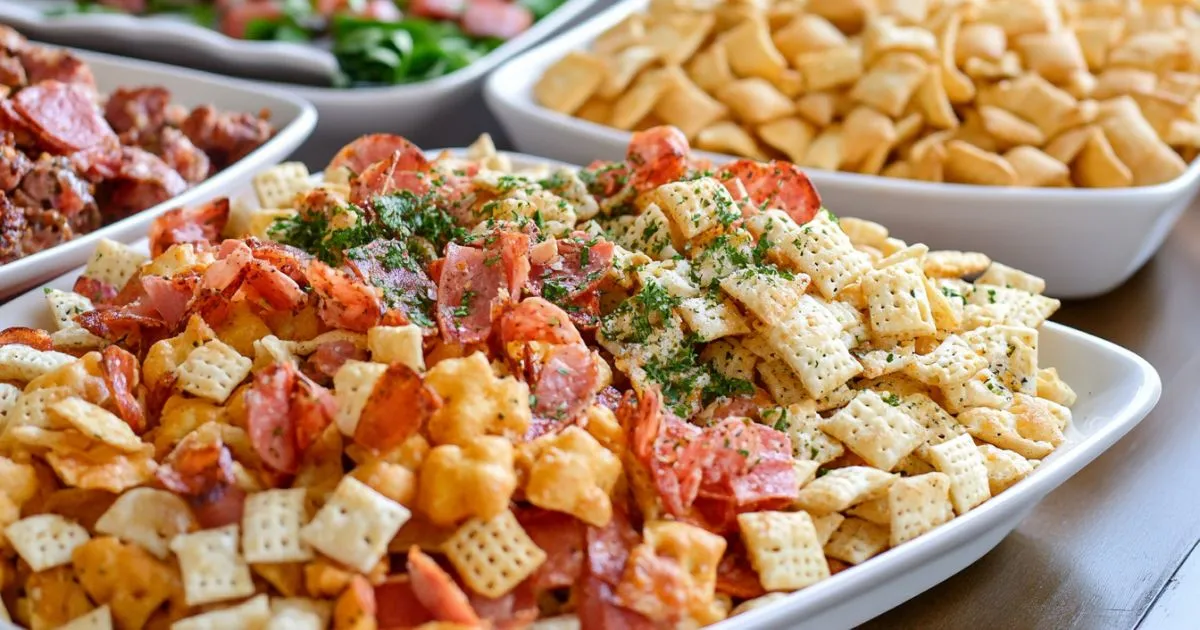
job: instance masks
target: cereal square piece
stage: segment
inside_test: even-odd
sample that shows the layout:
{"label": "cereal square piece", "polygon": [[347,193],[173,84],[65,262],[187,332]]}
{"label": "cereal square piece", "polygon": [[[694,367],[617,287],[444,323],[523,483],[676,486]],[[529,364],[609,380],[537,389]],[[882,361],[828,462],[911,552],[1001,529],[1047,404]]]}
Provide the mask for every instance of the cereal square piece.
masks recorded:
{"label": "cereal square piece", "polygon": [[36,572],[71,563],[73,550],[88,541],[90,537],[86,529],[77,523],[56,514],[41,514],[19,520],[9,525],[4,532],[6,537],[19,556]]}
{"label": "cereal square piece", "polygon": [[270,606],[271,617],[263,630],[324,630],[329,627],[333,611],[333,604],[328,601],[297,597],[275,598],[271,599]]}
{"label": "cereal square piece", "polygon": [[169,491],[140,487],[124,492],[96,522],[94,528],[97,534],[105,534],[139,546],[160,559],[166,559],[170,554],[170,542],[176,536],[193,530],[197,526],[191,509],[183,499]]}
{"label": "cereal square piece", "polygon": [[1030,394],[1035,394],[1037,389],[1038,369],[1037,361],[1038,333],[1036,329],[1017,326],[989,326],[965,332],[962,337],[966,344],[983,357],[991,371],[1012,391]]}
{"label": "cereal square piece", "polygon": [[7,423],[4,428],[4,435],[10,437],[13,430],[20,427],[32,427],[42,429],[60,429],[64,427],[50,411],[50,406],[73,395],[72,389],[64,386],[57,386],[37,389],[20,394],[7,413]]}
{"label": "cereal square piece", "polygon": [[371,363],[351,360],[345,362],[334,375],[335,399],[337,406],[336,424],[343,435],[354,435],[358,422],[376,383],[389,366],[379,363]]}
{"label": "cereal square piece", "polygon": [[811,460],[806,460],[796,459],[791,462],[796,479],[798,488],[806,485],[815,479],[817,473],[820,467],[818,462]]}
{"label": "cereal square piece", "polygon": [[55,320],[56,330],[61,330],[81,327],[75,320],[74,317],[79,314],[93,310],[94,306],[90,299],[77,293],[46,288],[45,293],[48,306]]}
{"label": "cereal square piece", "polygon": [[174,622],[169,630],[262,630],[271,617],[271,612],[268,595],[260,594],[237,605],[210,611]]}
{"label": "cereal square piece", "polygon": [[1040,459],[1050,454],[1055,447],[1052,443],[1025,436],[1019,429],[1017,416],[1006,410],[977,407],[962,412],[957,418],[971,436],[999,447],[1014,451],[1024,457],[1031,459]]}
{"label": "cereal square piece", "polygon": [[28,346],[19,344],[0,345],[0,380],[9,381],[22,381],[27,382],[76,360],[72,355],[59,352],[38,350]]}
{"label": "cereal square piece", "polygon": [[903,371],[911,365],[919,356],[914,353],[912,344],[907,344],[888,349],[878,349],[856,354],[857,359],[863,367],[862,378],[872,379]]}
{"label": "cereal square piece", "polygon": [[790,320],[780,325],[771,325],[766,328],[766,339],[771,348],[795,373],[813,398],[822,398],[846,383],[861,372],[861,366],[840,338],[822,337],[815,335],[798,320]]}
{"label": "cereal square piece", "polygon": [[462,525],[443,545],[444,553],[468,587],[479,594],[492,598],[498,598],[510,592],[546,560],[546,555],[525,532],[509,509],[488,520],[473,518]]}
{"label": "cereal square piece", "polygon": [[301,162],[284,162],[263,171],[253,177],[253,187],[261,207],[265,209],[281,209],[293,207],[296,195],[313,187],[307,167]]}
{"label": "cereal square piece", "polygon": [[21,395],[21,389],[9,383],[0,383],[0,427],[5,424],[9,412],[16,404],[18,399]]}
{"label": "cereal square piece", "polygon": [[1043,368],[1038,371],[1036,396],[1043,398],[1067,407],[1071,406],[1075,403],[1077,396],[1071,387],[1059,377],[1056,368]]}
{"label": "cereal square piece", "polygon": [[1044,279],[997,262],[992,262],[983,274],[978,277],[975,282],[979,284],[994,285],[1009,288],[1014,288],[1034,294],[1042,294],[1046,288]]}
{"label": "cereal square piece", "polygon": [[871,264],[867,256],[856,249],[828,211],[820,211],[813,219],[801,226],[797,239],[782,245],[784,254],[797,268],[810,276],[814,285],[826,299],[835,299],[841,291],[857,281],[870,270]]}
{"label": "cereal square piece", "polygon": [[701,354],[701,360],[709,363],[720,374],[728,378],[753,381],[756,367],[760,359],[739,340],[735,338],[718,340],[705,346]]}
{"label": "cereal square piece", "polygon": [[981,371],[963,383],[951,385],[941,388],[943,401],[947,410],[952,413],[959,413],[975,407],[983,407],[997,409],[1005,409],[1012,405],[1013,393],[1006,386],[991,370],[986,369]]}
{"label": "cereal square piece", "polygon": [[1030,474],[1034,468],[1032,463],[1018,453],[988,444],[981,444],[978,448],[987,469],[989,489],[992,496],[997,495],[1010,487]]}
{"label": "cereal square piece", "polygon": [[53,415],[78,430],[87,437],[127,453],[135,453],[147,446],[133,431],[125,421],[103,408],[76,397],[71,397],[52,404],[49,408]]}
{"label": "cereal square piece", "polygon": [[376,326],[369,329],[367,335],[367,343],[372,361],[380,363],[401,363],[418,372],[424,371],[425,367],[423,348],[423,338],[421,329],[417,326],[410,324],[402,326]]}
{"label": "cereal square piece", "polygon": [[763,322],[778,322],[788,320],[793,311],[798,305],[808,285],[808,277],[801,274],[790,280],[778,275],[762,273],[752,269],[743,269],[721,279],[720,286],[727,293]]}
{"label": "cereal square piece", "polygon": [[965,433],[965,428],[950,414],[935,401],[924,393],[912,393],[902,397],[900,406],[905,412],[924,426],[927,430],[925,444],[917,450],[916,455],[923,455],[923,447],[942,443]]}
{"label": "cereal square piece", "polygon": [[183,580],[186,604],[195,606],[245,597],[253,594],[255,589],[249,567],[238,551],[239,529],[237,525],[229,525],[224,527],[177,535],[169,546],[178,559]]}
{"label": "cereal square piece", "polygon": [[243,356],[230,346],[219,340],[214,339],[192,350],[185,361],[176,369],[177,381],[183,391],[219,404],[224,403],[240,383],[249,375],[252,365],[251,359]]}
{"label": "cereal square piece", "polygon": [[824,547],[825,554],[830,557],[853,565],[857,565],[886,550],[889,544],[889,532],[887,528],[858,518],[846,518],[830,538]]}
{"label": "cereal square piece", "polygon": [[312,559],[313,554],[300,538],[300,530],[307,518],[305,505],[307,493],[305,488],[275,489],[251,494],[245,500],[243,519],[243,535],[242,546],[245,559],[252,563],[302,562]]}
{"label": "cereal square piece", "polygon": [[949,495],[951,486],[950,478],[942,473],[929,473],[920,476],[897,479],[889,488],[887,499],[887,507],[890,518],[890,545],[894,547],[915,538],[952,519],[955,516]]}
{"label": "cereal square piece", "polygon": [[885,471],[891,471],[901,459],[916,449],[925,439],[926,429],[899,407],[900,399],[896,394],[888,394],[886,399],[873,390],[864,390],[859,393],[852,402],[824,422],[820,428],[836,438],[870,465]]}
{"label": "cereal square piece", "polygon": [[85,351],[102,348],[108,344],[107,340],[97,336],[82,327],[75,327],[54,331],[50,336],[51,342],[54,348],[71,352]]}
{"label": "cereal square piece", "polygon": [[936,331],[929,300],[926,293],[924,276],[918,261],[910,260],[866,273],[863,279],[863,290],[867,297],[872,332],[877,336],[890,339],[909,339],[921,336],[933,335]]}
{"label": "cereal square piece", "polygon": [[[886,526],[890,523],[891,517],[887,496],[883,496],[860,503],[846,510],[846,515],[856,517],[880,525]],[[903,479],[896,479],[893,485]]]}
{"label": "cereal square piece", "polygon": [[310,522],[301,529],[301,538],[318,551],[362,573],[369,573],[387,551],[387,545],[395,534],[411,515],[408,509],[382,495],[353,477],[346,476],[340,482],[323,507]]}
{"label": "cereal square piece", "polygon": [[803,401],[786,407],[762,411],[764,421],[787,434],[792,442],[793,456],[799,460],[812,461],[818,464],[824,464],[840,457],[844,452],[843,446],[819,428],[824,419],[819,415],[812,401]]}
{"label": "cereal square piece", "polygon": [[[810,399],[803,383],[786,363],[778,359],[760,361],[757,366],[757,371],[772,398],[780,405],[798,404]],[[754,337],[755,341],[762,338]],[[774,353],[768,349],[768,353]]]}
{"label": "cereal square piece", "polygon": [[828,542],[832,535],[840,526],[846,517],[842,514],[835,512],[830,513],[818,516],[812,516],[812,521],[817,535],[818,543],[823,547]]}
{"label": "cereal square piece", "polygon": [[603,59],[593,54],[582,52],[571,52],[548,68],[534,86],[534,95],[538,102],[549,109],[565,114],[572,114],[582,106],[603,83],[607,75],[607,67]]}
{"label": "cereal square piece", "polygon": [[677,309],[682,319],[699,341],[710,342],[721,338],[750,332],[750,328],[741,314],[729,299],[718,300],[709,295],[682,299]]}
{"label": "cereal square piece", "polygon": [[813,514],[822,514],[842,511],[858,503],[884,495],[896,475],[866,466],[851,466],[831,470],[800,489],[795,505]]}
{"label": "cereal square piece", "polygon": [[739,528],[751,563],[758,574],[763,588],[769,591],[794,591],[828,578],[829,572],[812,518],[806,512],[784,512],[766,511],[739,514],[737,518]]}
{"label": "cereal square piece", "polygon": [[100,281],[120,290],[139,269],[143,263],[147,260],[147,256],[141,253],[134,248],[109,239],[101,239],[89,259],[82,276]]}
{"label": "cereal square piece", "polygon": [[86,614],[73,619],[65,625],[59,626],[57,630],[112,630],[113,624],[111,609],[107,604],[94,609],[90,612]]}
{"label": "cereal square piece", "polygon": [[722,183],[711,177],[704,177],[695,180],[675,182],[664,184],[655,189],[654,196],[660,208],[672,222],[679,234],[689,240],[714,229],[729,225],[741,216],[732,197]]}
{"label": "cereal square piece", "polygon": [[951,479],[950,495],[955,511],[961,515],[990,498],[988,470],[983,457],[970,435],[963,435],[928,449],[930,462],[939,472],[946,474]]}
{"label": "cereal square piece", "polygon": [[906,373],[925,384],[940,387],[964,382],[989,365],[988,361],[957,335],[949,335],[931,353],[917,356],[910,366],[906,369]]}

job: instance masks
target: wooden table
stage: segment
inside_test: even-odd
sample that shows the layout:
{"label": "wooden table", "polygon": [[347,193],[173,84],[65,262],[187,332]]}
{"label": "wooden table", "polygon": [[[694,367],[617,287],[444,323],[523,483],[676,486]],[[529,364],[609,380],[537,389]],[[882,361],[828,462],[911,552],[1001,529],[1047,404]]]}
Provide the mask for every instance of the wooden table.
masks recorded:
{"label": "wooden table", "polygon": [[[1158,255],[1131,280],[1108,296],[1066,304],[1053,319],[1112,341],[1145,357],[1160,373],[1164,390],[1158,406],[1139,426],[1045,500],[1021,526],[981,560],[940,585],[863,626],[869,629],[897,628],[1128,629],[1140,627],[1150,630],[1200,628],[1200,429],[1200,207],[1193,207],[1181,220]],[[1070,243],[1063,246],[1088,247],[1086,243]]]}

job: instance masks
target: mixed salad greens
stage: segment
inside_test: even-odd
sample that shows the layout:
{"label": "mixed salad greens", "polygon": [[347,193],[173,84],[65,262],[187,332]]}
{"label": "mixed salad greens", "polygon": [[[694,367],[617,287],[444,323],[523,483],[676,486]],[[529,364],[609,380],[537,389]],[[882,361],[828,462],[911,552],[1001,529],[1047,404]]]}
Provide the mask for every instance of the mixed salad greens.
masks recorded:
{"label": "mixed salad greens", "polygon": [[423,81],[450,74],[479,59],[561,6],[566,0],[110,0],[77,0],[55,14],[122,12],[143,15],[174,14],[240,39],[299,42],[312,41],[328,46],[341,67],[334,84],[339,87],[405,84]]}

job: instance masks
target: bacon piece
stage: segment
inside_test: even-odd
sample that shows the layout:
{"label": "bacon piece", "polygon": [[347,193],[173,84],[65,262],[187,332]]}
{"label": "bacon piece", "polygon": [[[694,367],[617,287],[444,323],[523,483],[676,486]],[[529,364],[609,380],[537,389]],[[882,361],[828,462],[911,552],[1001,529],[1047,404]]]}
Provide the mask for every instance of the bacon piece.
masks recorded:
{"label": "bacon piece", "polygon": [[152,256],[156,257],[174,244],[216,242],[229,219],[230,204],[228,198],[221,197],[202,205],[186,208],[182,207],[173,209],[156,218],[149,231],[149,237]]}
{"label": "bacon piece", "polygon": [[298,283],[306,283],[305,269],[307,265],[313,258],[310,254],[291,246],[278,243],[261,241],[256,238],[248,238],[244,241],[251,251],[254,258],[262,261],[279,270]]}
{"label": "bacon piece", "polygon": [[393,363],[376,383],[363,409],[354,436],[355,443],[379,452],[387,451],[398,446],[420,429],[434,412],[442,406],[441,398],[424,383],[420,375],[404,364]]}
{"label": "bacon piece", "polygon": [[121,148],[121,158],[119,170],[113,178],[106,181],[99,187],[105,214],[110,220],[120,219],[165,202],[180,194],[188,188],[188,182],[178,173],[157,156],[140,148],[126,146]]}
{"label": "bacon piece", "polygon": [[383,308],[376,289],[350,276],[319,261],[314,260],[307,266],[306,275],[318,298],[318,315],[328,326],[359,332],[365,332],[370,328],[378,324],[383,314]]}
{"label": "bacon piece", "polygon": [[407,558],[407,567],[413,591],[418,601],[431,613],[435,620],[475,626],[480,625],[480,620],[463,591],[447,573],[431,558],[414,545],[409,550]]}
{"label": "bacon piece", "polygon": [[140,435],[148,428],[144,410],[135,393],[140,383],[140,366],[136,356],[114,344],[103,349],[101,365],[104,380],[113,399],[118,415],[136,433]]}
{"label": "bacon piece", "polygon": [[428,162],[420,148],[402,136],[383,133],[377,133],[362,136],[347,144],[336,154],[327,167],[327,170],[344,167],[357,174],[374,164],[390,159],[395,159],[396,169],[404,171],[428,171]]}
{"label": "bacon piece", "polygon": [[207,154],[197,147],[179,129],[172,127],[165,127],[160,130],[154,141],[142,140],[143,146],[162,159],[169,167],[175,171],[189,184],[196,184],[208,178],[212,171],[212,164]]}
{"label": "bacon piece", "polygon": [[9,327],[0,332],[0,346],[9,345],[24,345],[38,350],[45,351],[53,350],[53,342],[49,333],[44,330],[25,327]]}
{"label": "bacon piece", "polygon": [[528,277],[529,264],[527,258],[529,239],[525,234],[500,232],[486,238],[484,249],[449,244],[438,287],[437,317],[440,330],[447,340],[465,344],[478,342],[488,338],[494,318],[505,305],[519,295]]}
{"label": "bacon piece", "polygon": [[656,188],[661,185],[679,180],[686,174],[688,167],[688,155],[690,148],[687,139],[678,128],[667,126],[660,126],[633,133],[625,158],[630,170],[629,183],[637,192],[645,192]]}
{"label": "bacon piece", "polygon": [[273,470],[290,474],[297,471],[300,459],[295,438],[296,431],[289,407],[296,375],[290,364],[274,364],[257,373],[246,396],[247,428],[252,446],[265,465]]}
{"label": "bacon piece", "polygon": [[308,376],[316,381],[328,384],[341,366],[347,361],[352,360],[364,361],[369,359],[369,353],[348,340],[336,340],[320,344],[312,354],[307,358],[303,369]]}
{"label": "bacon piece", "polygon": [[95,147],[116,147],[119,143],[115,134],[93,103],[87,91],[74,85],[57,81],[45,81],[19,91],[13,99],[14,108],[28,123],[40,140],[60,153],[68,153]]}
{"label": "bacon piece", "polygon": [[820,196],[806,174],[793,163],[777,160],[767,163],[746,159],[740,159],[722,167],[716,174],[736,201],[741,200],[741,193],[734,180],[740,180],[751,202],[759,208],[777,208],[783,210],[798,223],[802,224],[810,221],[822,205]]}
{"label": "bacon piece", "polygon": [[493,37],[505,40],[510,39],[527,30],[533,24],[533,16],[531,11],[521,4],[491,0],[469,0],[467,8],[461,19],[462,29],[468,34],[478,37]]}
{"label": "bacon piece", "polygon": [[582,337],[572,324],[569,315],[559,307],[544,299],[537,297],[530,297],[522,301],[504,313],[500,320],[500,339],[505,343],[518,343],[541,342],[552,344],[574,344],[583,342]]}
{"label": "bacon piece", "polygon": [[219,438],[213,439],[203,438],[194,433],[185,437],[166,458],[156,471],[156,477],[165,488],[178,494],[190,497],[197,497],[208,494],[222,486],[234,484],[235,478],[232,454]]}
{"label": "bacon piece", "polygon": [[211,159],[215,168],[219,170],[241,159],[259,147],[272,137],[274,130],[267,119],[249,114],[238,112],[221,112],[208,105],[203,105],[194,109],[179,127],[193,144],[205,152]]}
{"label": "bacon piece", "polygon": [[553,347],[546,358],[533,389],[536,400],[532,412],[537,417],[549,419],[560,425],[564,422],[574,418],[591,404],[598,386],[599,373],[591,352],[584,344],[580,343]]}
{"label": "bacon piece", "polygon": [[91,333],[113,343],[119,342],[128,347],[140,348],[147,347],[166,331],[166,325],[161,319],[140,313],[134,308],[107,306],[98,306],[96,310],[88,311],[75,316],[75,321]]}
{"label": "bacon piece", "polygon": [[187,273],[173,276],[169,279],[161,276],[141,276],[140,281],[146,294],[146,301],[159,315],[169,330],[175,330],[184,320],[187,314],[189,305],[195,295],[201,279],[196,273]]}
{"label": "bacon piece", "polygon": [[586,544],[584,523],[567,514],[536,508],[528,508],[517,513],[517,517],[523,528],[537,546],[546,553],[547,559],[528,580],[534,592],[539,593],[547,590],[570,587],[577,583],[584,569]]}

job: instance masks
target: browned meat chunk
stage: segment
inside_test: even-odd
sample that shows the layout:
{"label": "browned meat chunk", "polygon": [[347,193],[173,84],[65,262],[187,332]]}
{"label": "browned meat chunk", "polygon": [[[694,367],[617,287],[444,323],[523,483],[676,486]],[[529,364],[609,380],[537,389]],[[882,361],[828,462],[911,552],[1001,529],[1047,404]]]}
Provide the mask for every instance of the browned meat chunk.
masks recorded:
{"label": "browned meat chunk", "polygon": [[219,112],[213,107],[206,105],[195,108],[181,126],[181,129],[193,143],[209,155],[217,169],[221,169],[245,156],[260,146],[272,136],[273,130],[270,124],[265,118],[237,112]]}

